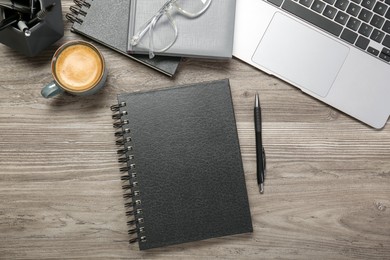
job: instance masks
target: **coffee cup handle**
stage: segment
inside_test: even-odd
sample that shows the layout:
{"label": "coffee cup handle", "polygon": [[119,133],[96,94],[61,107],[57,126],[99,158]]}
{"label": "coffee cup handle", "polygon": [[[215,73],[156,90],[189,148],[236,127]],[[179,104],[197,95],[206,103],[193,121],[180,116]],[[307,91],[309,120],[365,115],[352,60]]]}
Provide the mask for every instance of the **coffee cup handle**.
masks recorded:
{"label": "coffee cup handle", "polygon": [[60,87],[57,85],[55,81],[53,81],[45,85],[41,91],[41,95],[45,98],[50,98],[55,96],[64,92],[64,90]]}

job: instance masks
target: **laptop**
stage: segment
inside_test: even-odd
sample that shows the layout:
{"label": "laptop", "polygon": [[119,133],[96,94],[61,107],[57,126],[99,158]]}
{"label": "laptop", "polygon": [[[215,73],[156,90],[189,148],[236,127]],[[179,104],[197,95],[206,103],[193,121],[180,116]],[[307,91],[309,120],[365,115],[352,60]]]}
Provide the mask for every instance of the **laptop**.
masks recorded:
{"label": "laptop", "polygon": [[277,77],[300,89],[304,92],[369,125],[375,128],[383,128],[390,116],[390,0],[236,0],[235,33],[233,55],[247,63],[269,74]]}

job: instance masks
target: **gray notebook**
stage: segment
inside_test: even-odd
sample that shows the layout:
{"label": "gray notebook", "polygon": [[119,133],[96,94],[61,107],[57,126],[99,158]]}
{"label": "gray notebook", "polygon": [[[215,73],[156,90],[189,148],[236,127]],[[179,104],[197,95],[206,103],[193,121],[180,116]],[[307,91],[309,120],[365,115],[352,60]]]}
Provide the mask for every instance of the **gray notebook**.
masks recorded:
{"label": "gray notebook", "polygon": [[[177,26],[178,32],[178,36],[176,42],[169,49],[164,52],[155,52],[159,55],[179,56],[186,57],[219,58],[232,58],[236,0],[212,0],[208,9],[201,15],[195,18],[188,18],[171,8],[172,17]],[[148,53],[149,47],[148,34],[145,35],[138,45],[134,46],[130,44],[131,37],[152,17],[157,13],[167,0],[131,0],[131,4],[129,26],[129,32],[128,51],[131,53]],[[166,16],[162,16],[156,25],[156,32],[153,36],[156,47],[165,47],[174,34],[170,23]],[[200,3],[179,0],[176,2],[191,11],[191,5],[196,5]],[[192,1],[205,2],[205,0],[190,0]]]}
{"label": "gray notebook", "polygon": [[128,31],[129,11],[130,5],[129,0],[81,0],[79,6],[75,6],[71,7],[71,13],[67,13],[67,18],[73,22],[74,22],[71,31],[78,33],[110,48],[135,60],[145,65],[155,69],[169,76],[173,76],[175,73],[181,58],[175,57],[156,57],[152,59],[145,55],[131,55],[127,53],[127,39]]}

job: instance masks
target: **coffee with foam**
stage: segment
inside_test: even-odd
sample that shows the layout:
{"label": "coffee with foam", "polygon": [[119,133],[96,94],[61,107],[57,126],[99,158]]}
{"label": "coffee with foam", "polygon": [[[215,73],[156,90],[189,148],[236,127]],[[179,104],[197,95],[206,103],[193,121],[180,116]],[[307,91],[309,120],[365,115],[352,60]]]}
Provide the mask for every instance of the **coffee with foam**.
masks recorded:
{"label": "coffee with foam", "polygon": [[58,53],[55,61],[53,64],[53,68],[54,76],[59,84],[64,88],[74,92],[80,92],[87,91],[95,87],[100,81],[103,75],[104,69],[104,61],[98,50],[88,45],[81,43],[70,45],[67,46]]}

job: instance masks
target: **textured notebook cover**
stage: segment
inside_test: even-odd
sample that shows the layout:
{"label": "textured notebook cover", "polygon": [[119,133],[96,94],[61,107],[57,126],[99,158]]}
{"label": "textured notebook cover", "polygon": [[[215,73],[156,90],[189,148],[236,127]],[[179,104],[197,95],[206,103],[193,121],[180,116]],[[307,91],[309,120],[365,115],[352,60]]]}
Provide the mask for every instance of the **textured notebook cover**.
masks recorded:
{"label": "textured notebook cover", "polygon": [[72,31],[81,34],[106,46],[127,56],[159,71],[169,76],[174,75],[181,59],[177,57],[155,57],[154,59],[150,59],[145,55],[129,55],[127,52],[128,25],[130,6],[129,0],[86,0],[86,2],[91,4],[89,8],[84,6],[83,5],[82,10],[88,13],[84,16],[80,14],[77,18],[83,20],[82,24],[74,23],[72,27]]}
{"label": "textured notebook cover", "polygon": [[118,95],[118,101],[128,104],[120,109],[128,114],[121,119],[128,120],[128,124],[123,126],[123,132],[127,127],[131,132],[123,137],[131,137],[132,141],[125,144],[126,148],[132,145],[133,149],[126,156],[134,155],[134,160],[129,160],[135,164],[134,172],[138,175],[134,179],[138,184],[135,190],[139,190],[139,196],[133,197],[133,202],[140,200],[141,204],[136,207],[142,209],[142,214],[137,214],[136,219],[143,218],[143,223],[138,223],[137,228],[144,228],[144,232],[138,233],[147,240],[138,244],[141,250],[239,233],[252,232],[252,225],[233,107],[228,79],[142,93],[124,94]]}
{"label": "textured notebook cover", "polygon": [[[165,55],[189,57],[214,58],[232,58],[236,0],[212,0],[208,9],[200,16],[196,18],[188,18],[174,11],[171,12],[173,19],[177,25],[178,31],[178,37],[173,46],[164,52],[158,53],[160,55]],[[129,21],[129,39],[138,31],[140,27],[146,23],[150,18],[154,16],[167,0],[131,0],[132,4],[135,8],[131,8],[131,18]],[[172,37],[172,27],[164,15],[156,25],[159,30],[164,30],[163,37]],[[127,47],[130,53],[144,53],[148,51],[148,40],[143,40],[140,44],[133,47],[129,43]],[[159,41],[157,36],[153,38],[157,45]],[[180,0],[178,3],[187,1],[186,5],[190,4],[188,0]],[[205,0],[190,0],[200,2]]]}

